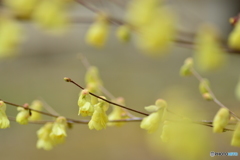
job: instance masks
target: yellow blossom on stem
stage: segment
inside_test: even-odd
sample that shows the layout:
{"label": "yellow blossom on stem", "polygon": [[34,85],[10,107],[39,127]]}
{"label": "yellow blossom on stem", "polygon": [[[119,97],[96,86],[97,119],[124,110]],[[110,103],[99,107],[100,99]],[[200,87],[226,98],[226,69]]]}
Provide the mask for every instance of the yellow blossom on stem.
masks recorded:
{"label": "yellow blossom on stem", "polygon": [[0,128],[3,129],[10,127],[10,123],[5,112],[6,110],[6,104],[2,101],[0,101]]}
{"label": "yellow blossom on stem", "polygon": [[[113,106],[113,108],[112,112],[108,115],[108,119],[111,121],[112,120],[121,120],[131,118],[128,115],[127,111],[126,111],[122,108],[118,106]],[[125,122],[110,122],[109,121],[108,126],[119,126],[119,127],[125,124]],[[125,105],[125,101],[124,98],[120,97],[121,98],[117,98],[116,103],[121,105]]]}
{"label": "yellow blossom on stem", "polygon": [[[30,106],[30,108],[40,111],[42,110],[43,106],[42,102],[38,100],[35,100],[35,102],[34,100]],[[41,118],[41,114],[37,112],[33,111],[31,111],[32,114],[29,118],[30,121],[34,121],[42,119]]]}
{"label": "yellow blossom on stem", "polygon": [[4,0],[4,4],[10,8],[17,17],[24,18],[30,18],[32,12],[37,4],[38,0]]}
{"label": "yellow blossom on stem", "polygon": [[237,124],[234,132],[233,135],[231,142],[232,147],[233,146],[240,147],[240,123],[238,122]]}
{"label": "yellow blossom on stem", "polygon": [[[108,110],[109,104],[106,102],[100,99],[99,98],[99,103],[94,106],[94,112],[92,116],[90,121],[89,121],[88,125],[90,130],[94,129],[98,130],[105,129],[108,121],[108,118],[106,112]],[[104,96],[103,98],[105,98]]]}
{"label": "yellow blossom on stem", "polygon": [[148,116],[143,119],[140,126],[141,128],[146,130],[150,133],[152,133],[156,131],[156,130],[160,128],[159,127],[161,122],[164,117],[165,111],[166,111],[167,103],[163,100],[162,99],[158,99],[155,104],[155,107],[151,106],[145,107],[146,110],[156,110]]}
{"label": "yellow blossom on stem", "polygon": [[92,116],[92,115],[94,111],[94,107],[91,102],[91,98],[92,98],[90,95],[88,90],[86,89],[85,89],[81,91],[78,101],[79,111],[78,115],[82,114],[80,115],[85,116]]}
{"label": "yellow blossom on stem", "polygon": [[201,94],[209,93],[210,83],[208,79],[204,79],[200,82],[199,86],[199,90]]}
{"label": "yellow blossom on stem", "polygon": [[109,33],[109,23],[107,19],[106,15],[102,14],[99,14],[96,22],[93,23],[90,27],[86,35],[86,42],[91,45],[97,47],[103,47],[105,44]]}
{"label": "yellow blossom on stem", "polygon": [[215,133],[219,133],[223,132],[224,127],[228,124],[230,118],[230,114],[228,109],[226,108],[223,108],[219,109],[219,110],[215,116],[213,122],[213,132]]}
{"label": "yellow blossom on stem", "polygon": [[33,13],[33,20],[37,23],[43,28],[54,30],[61,31],[67,27],[68,21],[66,10],[66,4],[61,0],[41,0]]}
{"label": "yellow blossom on stem", "polygon": [[17,47],[22,39],[22,34],[20,26],[13,20],[6,17],[0,17],[0,58],[2,58],[9,57],[14,55],[13,53],[16,51]]}
{"label": "yellow blossom on stem", "polygon": [[47,123],[41,128],[37,131],[38,140],[37,143],[37,148],[39,149],[50,150],[53,148],[54,144],[54,143],[51,137],[50,136],[51,130],[52,132],[53,123],[49,123],[51,122]]}
{"label": "yellow blossom on stem", "polygon": [[68,135],[66,133],[67,121],[65,117],[58,117],[54,123],[52,129],[51,134],[50,132],[50,136],[54,141],[56,143],[61,143],[66,139],[64,138]]}
{"label": "yellow blossom on stem", "polygon": [[219,68],[225,64],[227,58],[219,41],[219,37],[217,32],[215,28],[211,26],[204,26],[202,27],[201,27],[197,35],[196,40],[197,47],[195,52],[194,57],[197,67],[202,71],[210,71],[215,70]]}
{"label": "yellow blossom on stem", "polygon": [[25,125],[23,124],[28,124],[28,120],[30,116],[29,110],[27,109],[23,109],[25,108],[18,107],[17,109],[19,112],[16,117],[16,122],[18,122],[20,124]]}
{"label": "yellow blossom on stem", "polygon": [[192,71],[191,70],[193,66],[193,59],[192,58],[188,58],[184,61],[184,65],[181,67],[180,71],[180,75],[183,76],[188,76],[192,75]]}

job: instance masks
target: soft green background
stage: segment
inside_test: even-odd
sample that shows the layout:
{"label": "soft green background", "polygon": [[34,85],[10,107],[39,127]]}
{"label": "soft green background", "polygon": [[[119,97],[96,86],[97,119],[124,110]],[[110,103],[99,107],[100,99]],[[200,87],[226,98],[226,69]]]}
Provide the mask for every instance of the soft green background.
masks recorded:
{"label": "soft green background", "polygon": [[[135,49],[133,43],[125,44],[118,42],[114,36],[115,27],[112,28],[111,37],[104,49],[100,50],[86,45],[84,41],[84,36],[89,25],[74,24],[69,32],[63,36],[52,36],[46,33],[42,32],[33,25],[24,23],[24,27],[26,32],[26,40],[20,50],[20,55],[13,59],[9,59],[0,61],[0,98],[18,104],[29,103],[36,98],[41,97],[50,105],[61,114],[65,116],[80,119],[77,115],[78,109],[77,102],[79,89],[71,84],[64,82],[63,77],[68,76],[84,86],[84,79],[85,69],[77,57],[81,53],[94,65],[98,67],[105,86],[110,92],[116,96],[123,96],[126,100],[126,106],[145,112],[143,106],[153,104],[156,99],[166,97],[171,108],[173,109],[181,106],[181,96],[186,101],[190,101],[194,104],[192,107],[194,111],[204,116],[196,118],[202,119],[211,120],[219,108],[216,104],[204,101],[198,91],[198,83],[195,78],[183,78],[179,76],[179,69],[185,58],[191,56],[193,52],[191,49],[178,47],[174,47],[170,53],[159,58],[152,58],[145,55]],[[147,138],[148,135],[145,130],[140,129],[138,122],[130,123],[120,128],[110,128],[100,131],[90,131],[86,125],[74,125],[73,129],[68,131],[68,135],[66,143],[57,147],[50,151],[37,150],[35,146],[37,140],[36,131],[42,126],[30,124],[25,126],[20,126],[12,121],[10,129],[0,130],[0,160],[22,160],[31,159],[38,160],[47,159],[70,160],[81,159],[127,160],[166,159],[170,159],[162,153],[160,147],[158,153],[154,152],[149,145]],[[201,21],[210,21],[217,24],[223,35],[227,35],[231,29],[228,23],[228,18],[239,13],[234,11],[234,1],[198,1],[190,0],[182,1],[169,1],[181,16],[180,27],[188,31],[194,31]],[[235,87],[237,83],[240,72],[239,68],[240,55],[236,54],[229,54],[229,63],[221,70],[203,75],[209,79],[213,90],[221,101],[240,116],[239,104],[234,95]],[[231,132],[220,134],[212,134],[211,128],[205,128],[211,139],[208,143],[212,143],[211,150],[205,154],[208,159],[210,151],[222,152],[238,151],[240,155],[240,148],[230,147]],[[15,116],[17,112],[15,107],[8,106],[7,110],[7,114],[11,116]],[[216,157],[212,159],[230,159],[229,157]],[[90,13],[81,8],[84,15],[90,15]],[[232,157],[231,159],[239,159],[239,157]],[[74,13],[78,18],[78,12]],[[175,105],[179,102],[179,106]]]}

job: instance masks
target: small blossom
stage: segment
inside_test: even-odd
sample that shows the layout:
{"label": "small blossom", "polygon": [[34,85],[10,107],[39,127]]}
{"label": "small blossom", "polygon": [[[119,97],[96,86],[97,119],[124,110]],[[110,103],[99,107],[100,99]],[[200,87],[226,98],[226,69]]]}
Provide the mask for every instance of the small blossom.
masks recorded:
{"label": "small blossom", "polygon": [[6,110],[6,104],[2,101],[0,101],[0,128],[4,129],[10,127],[10,123],[5,112]]}
{"label": "small blossom", "polygon": [[211,26],[203,26],[199,31],[196,38],[196,45],[197,43],[196,51],[194,55],[195,63],[196,61],[196,66],[202,71],[210,71],[215,70],[219,68],[225,64],[227,58],[222,46],[221,45],[219,41],[219,37],[217,32],[215,28]]}
{"label": "small blossom", "polygon": [[[164,117],[165,112],[167,105],[165,101],[161,99],[158,99],[155,104],[156,107],[154,108],[157,108],[155,112],[152,113],[148,116],[143,119],[140,126],[143,129],[148,130],[149,133],[152,133],[156,131],[159,127],[161,122]],[[147,110],[149,110],[153,108],[154,107],[151,106],[147,107]]]}
{"label": "small blossom", "polygon": [[101,14],[100,14],[96,22],[91,25],[87,33],[86,38],[86,42],[91,45],[97,47],[103,47],[105,44],[108,36],[109,28],[109,23],[106,16]]}
{"label": "small blossom", "polygon": [[[128,115],[127,111],[126,111],[122,108],[118,106],[113,106],[113,110],[108,116],[109,121],[113,120],[121,120],[131,118]],[[125,124],[125,122],[109,122],[108,125],[109,126],[121,126]],[[120,97],[120,99],[119,97],[116,101],[116,103],[121,105],[125,105],[124,100],[124,99]]]}
{"label": "small blossom", "polygon": [[[42,110],[43,106],[42,102],[38,100],[35,100],[35,102],[34,100],[30,106],[30,108],[40,111]],[[29,118],[30,121],[34,121],[42,119],[41,118],[41,114],[37,112],[33,111],[30,112],[32,113],[31,116]]]}
{"label": "small blossom", "polygon": [[168,142],[170,140],[171,136],[172,129],[171,126],[171,122],[168,121],[164,121],[164,124],[162,130],[161,138],[163,142]]}
{"label": "small blossom", "polygon": [[41,0],[33,13],[33,20],[39,24],[42,28],[51,29],[49,30],[61,31],[67,27],[68,21],[67,14],[65,10],[66,4],[61,0]]}
{"label": "small blossom", "polygon": [[17,109],[19,112],[16,117],[16,121],[20,124],[25,125],[23,124],[28,124],[28,120],[30,116],[29,110],[27,109],[23,109],[25,108],[18,107]]}
{"label": "small blossom", "polygon": [[38,0],[4,0],[4,4],[10,8],[17,17],[24,18],[30,18],[32,12],[37,4]]}
{"label": "small blossom", "polygon": [[82,114],[80,115],[84,116],[90,116],[92,115],[94,111],[94,107],[91,102],[91,97],[87,89],[85,89],[81,91],[78,101],[79,111],[78,115]]}
{"label": "small blossom", "polygon": [[18,23],[13,20],[8,18],[2,17],[0,19],[0,39],[0,58],[3,58],[13,56],[15,51],[16,51],[17,47],[21,41],[22,39],[22,34],[21,29]]}
{"label": "small blossom", "polygon": [[192,70],[191,70],[193,66],[193,62],[192,58],[187,58],[184,63],[185,64],[181,67],[180,71],[180,75],[183,76],[188,76],[192,75]]}
{"label": "small blossom", "polygon": [[213,132],[215,133],[219,133],[223,132],[224,127],[228,124],[230,118],[230,114],[228,109],[225,108],[221,108],[217,113],[214,118],[213,123]]}
{"label": "small blossom", "polygon": [[[90,130],[94,129],[98,130],[105,129],[108,121],[108,116],[107,118],[106,111],[108,110],[109,104],[106,102],[100,99],[99,98],[99,103],[94,106],[94,112],[92,116],[90,121],[89,121],[88,125]],[[103,98],[105,98],[104,96]]]}
{"label": "small blossom", "polygon": [[208,80],[209,79],[204,79],[200,82],[199,86],[199,90],[201,94],[209,93],[210,83]]}
{"label": "small blossom", "polygon": [[238,122],[237,124],[234,132],[233,135],[231,142],[232,147],[233,146],[240,147],[240,123]]}
{"label": "small blossom", "polygon": [[205,100],[212,101],[213,99],[212,95],[209,93],[205,93],[202,95]]}
{"label": "small blossom", "polygon": [[51,134],[50,132],[50,137],[55,141],[58,143],[59,142],[65,141],[64,140],[67,135],[66,132],[67,121],[65,117],[58,117],[54,123],[52,129]]}
{"label": "small blossom", "polygon": [[130,27],[126,25],[124,25],[120,26],[117,30],[117,31],[116,35],[118,39],[122,42],[128,42],[129,41],[131,36],[130,31]]}
{"label": "small blossom", "polygon": [[51,122],[47,123],[41,128],[37,131],[38,140],[37,143],[37,148],[39,149],[50,150],[53,148],[54,144],[54,143],[51,137],[50,136],[51,130],[52,132],[53,123],[49,123]]}

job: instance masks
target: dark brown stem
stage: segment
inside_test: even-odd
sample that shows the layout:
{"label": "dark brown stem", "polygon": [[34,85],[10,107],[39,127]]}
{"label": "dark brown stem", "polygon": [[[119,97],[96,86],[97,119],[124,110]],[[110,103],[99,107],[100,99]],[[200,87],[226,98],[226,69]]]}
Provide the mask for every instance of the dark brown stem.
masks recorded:
{"label": "dark brown stem", "polygon": [[[109,103],[110,104],[121,107],[122,108],[135,112],[146,116],[148,116],[150,115],[136,110],[135,110],[122,105],[112,102],[97,95],[93,93],[89,92],[89,94],[104,101]],[[85,89],[85,88],[81,86],[71,79],[66,77],[63,79],[67,82],[70,82],[77,86],[83,90]]]}

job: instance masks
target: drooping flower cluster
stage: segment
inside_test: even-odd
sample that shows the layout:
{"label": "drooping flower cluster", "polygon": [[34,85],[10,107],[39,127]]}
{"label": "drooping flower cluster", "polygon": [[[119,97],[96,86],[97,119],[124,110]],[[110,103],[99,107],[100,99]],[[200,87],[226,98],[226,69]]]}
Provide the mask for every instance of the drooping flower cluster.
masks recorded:
{"label": "drooping flower cluster", "polygon": [[0,101],[0,128],[3,129],[10,127],[10,123],[7,116],[5,112],[6,112],[6,104],[2,101]]}
{"label": "drooping flower cluster", "polygon": [[166,111],[167,104],[164,100],[160,99],[158,99],[155,103],[155,105],[153,105],[145,107],[146,110],[150,112],[154,112],[148,116],[143,119],[140,126],[141,128],[146,130],[150,133],[152,133],[159,129],[160,125],[160,124],[164,118],[164,115]]}
{"label": "drooping flower cluster", "polygon": [[37,131],[38,139],[37,143],[37,147],[38,149],[51,150],[55,145],[60,144],[64,142],[67,135],[66,133],[67,121],[65,117],[58,117],[54,123],[48,122],[50,123],[47,123],[41,128]]}

